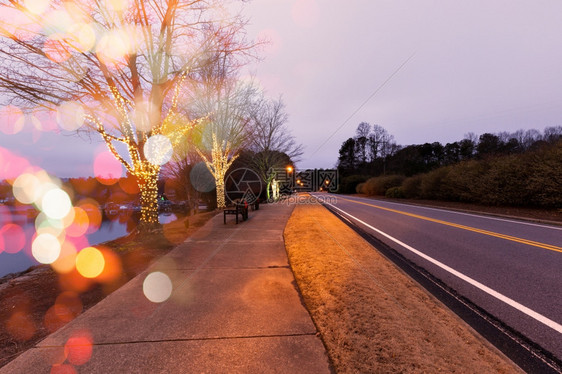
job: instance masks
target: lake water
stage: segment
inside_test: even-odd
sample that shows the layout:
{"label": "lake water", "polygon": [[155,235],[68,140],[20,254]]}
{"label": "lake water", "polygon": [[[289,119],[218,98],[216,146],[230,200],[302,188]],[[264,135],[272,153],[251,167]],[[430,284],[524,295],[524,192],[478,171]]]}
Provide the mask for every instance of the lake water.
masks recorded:
{"label": "lake water", "polygon": [[[34,230],[34,219],[26,217],[25,213],[19,212],[7,214],[5,210],[0,212],[0,227],[6,222],[11,222],[21,227],[26,233],[26,243],[24,249],[16,253],[12,253],[0,252],[0,277],[10,273],[19,272],[25,270],[31,266],[40,264],[30,255],[30,239]],[[107,220],[102,222],[98,230],[86,236],[89,245],[94,245],[118,238],[128,234],[131,227],[127,228],[127,223],[116,220]]]}
{"label": "lake water", "polygon": [[[33,235],[35,232],[35,218],[29,216],[26,210],[9,209],[9,208],[0,204],[0,230],[7,224],[13,224],[22,228],[25,233],[26,242],[24,248],[16,253],[9,253],[1,250],[11,244],[5,242],[11,238],[3,237],[0,232],[0,277],[10,273],[19,272],[27,269],[32,266],[40,264],[31,256],[31,243]],[[119,238],[128,234],[137,225],[131,217],[131,212],[121,211],[116,215],[113,220],[103,220],[98,230],[85,235],[84,245],[79,248],[83,248],[88,245],[95,245]],[[171,222],[177,219],[176,215],[172,213],[159,213],[159,222],[163,224]]]}

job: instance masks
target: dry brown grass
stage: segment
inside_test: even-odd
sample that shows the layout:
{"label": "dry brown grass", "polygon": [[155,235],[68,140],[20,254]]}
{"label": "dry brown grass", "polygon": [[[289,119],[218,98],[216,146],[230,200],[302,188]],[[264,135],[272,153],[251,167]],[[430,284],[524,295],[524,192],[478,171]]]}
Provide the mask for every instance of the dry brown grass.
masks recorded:
{"label": "dry brown grass", "polygon": [[340,373],[439,372],[509,373],[520,372],[519,368],[480,337],[460,319],[382,256],[365,241],[323,207],[316,205],[297,205],[286,227],[284,235],[290,263],[305,303],[323,339],[336,371]]}

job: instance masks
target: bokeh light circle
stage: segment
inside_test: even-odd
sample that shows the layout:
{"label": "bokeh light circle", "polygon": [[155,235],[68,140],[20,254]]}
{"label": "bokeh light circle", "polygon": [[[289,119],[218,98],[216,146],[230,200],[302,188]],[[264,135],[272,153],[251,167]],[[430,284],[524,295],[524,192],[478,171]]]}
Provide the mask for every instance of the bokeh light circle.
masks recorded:
{"label": "bokeh light circle", "polygon": [[147,132],[152,129],[152,123],[157,123],[160,118],[160,112],[155,105],[148,101],[140,101],[135,103],[135,107],[131,115],[132,120],[133,120],[136,127],[139,131],[143,131]]}
{"label": "bokeh light circle", "polygon": [[50,264],[54,262],[58,257],[61,251],[61,246],[59,241],[56,236],[49,233],[40,233],[35,239],[32,244],[32,254],[35,259],[39,262],[45,264]]}
{"label": "bokeh light circle", "polygon": [[22,111],[17,107],[12,105],[8,105],[0,109],[0,131],[8,135],[12,135],[18,133],[23,129],[25,122],[25,117]]}
{"label": "bokeh light circle", "polygon": [[93,340],[90,333],[85,331],[83,332],[75,332],[68,340],[65,345],[65,353],[69,362],[74,365],[82,365],[86,363],[90,360],[92,354],[93,346]]}
{"label": "bokeh light circle", "polygon": [[2,10],[0,13],[0,23],[2,26],[0,29],[0,35],[6,36],[11,38],[12,35],[21,40],[30,40],[37,36],[37,34],[40,30],[41,25],[36,22],[36,18],[31,14],[22,11],[13,7],[2,6]]}
{"label": "bokeh light circle", "polygon": [[85,112],[83,107],[78,103],[70,101],[62,103],[57,109],[56,120],[60,127],[65,130],[72,131],[79,129],[83,124],[85,120]]}
{"label": "bokeh light circle", "polygon": [[38,178],[34,175],[29,173],[23,173],[14,180],[13,187],[13,193],[15,198],[20,202],[24,204],[30,204],[36,201],[38,197],[40,182]]}
{"label": "bokeh light circle", "polygon": [[27,10],[36,15],[39,15],[45,12],[49,6],[49,5],[51,1],[49,0],[24,0],[24,4]]}
{"label": "bokeh light circle", "polygon": [[74,214],[73,221],[66,229],[67,235],[73,237],[79,237],[85,234],[88,230],[90,221],[88,215],[86,211],[80,207],[73,207]]}
{"label": "bokeh light circle", "polygon": [[96,34],[94,29],[91,24],[87,23],[77,23],[72,26],[70,32],[73,38],[73,47],[82,53],[89,51],[95,46],[96,40]]}
{"label": "bokeh light circle", "polygon": [[95,200],[87,198],[88,199],[81,200],[77,205],[87,214],[88,220],[88,225],[87,229],[86,234],[90,234],[96,231],[100,228],[102,220],[102,213],[99,204]]}
{"label": "bokeh light circle", "polygon": [[96,178],[100,183],[105,184],[112,184],[116,183],[121,176],[123,172],[121,163],[108,151],[99,153],[95,158],[94,163],[94,174]]}
{"label": "bokeh light circle", "polygon": [[126,10],[129,5],[129,0],[105,0],[105,3],[108,9],[111,9],[118,12],[122,12],[122,11]]}
{"label": "bokeh light circle", "polygon": [[102,254],[104,258],[105,264],[102,273],[98,276],[96,278],[97,281],[103,283],[110,283],[115,281],[119,279],[123,274],[123,269],[120,257],[114,252],[108,248],[100,247],[99,249]]}
{"label": "bokeh light circle", "polygon": [[22,227],[18,225],[12,223],[4,224],[0,230],[0,239],[2,239],[0,242],[0,252],[12,253],[16,253],[22,250],[25,245],[26,241],[25,233]]}
{"label": "bokeh light circle", "polygon": [[105,265],[105,260],[103,255],[97,248],[93,247],[88,247],[83,249],[77,254],[76,259],[76,269],[83,277],[88,278],[94,278],[101,274],[104,269]]}
{"label": "bokeh light circle", "polygon": [[61,251],[58,258],[53,262],[52,261],[51,267],[58,273],[66,274],[74,270],[76,261],[76,249],[72,242],[68,241],[64,241],[61,247]]}
{"label": "bokeh light circle", "polygon": [[197,191],[202,192],[209,192],[213,190],[216,186],[215,180],[204,162],[200,162],[195,164],[191,171],[189,175],[191,184]]}
{"label": "bokeh light circle", "polygon": [[23,172],[21,171],[27,170],[30,166],[29,162],[25,158],[18,156],[10,151],[4,148],[0,147],[0,179],[4,179],[11,180],[15,179]]}
{"label": "bokeh light circle", "polygon": [[69,48],[70,47],[64,38],[64,35],[60,34],[53,34],[46,40],[43,47],[43,51],[46,56],[52,61],[56,63],[61,63],[69,59],[71,55]]}
{"label": "bokeh light circle", "polygon": [[22,342],[27,341],[32,338],[36,331],[36,326],[30,314],[22,310],[16,309],[12,314],[8,320],[4,324],[5,330],[11,337],[17,341]]}
{"label": "bokeh light circle", "polygon": [[59,34],[63,35],[67,33],[70,29],[74,23],[72,16],[63,8],[62,9],[54,10],[49,12],[42,17],[42,21],[43,29],[44,33],[48,35]]}
{"label": "bokeh light circle", "polygon": [[75,292],[66,291],[57,296],[54,307],[56,314],[59,318],[65,322],[68,322],[77,317],[83,310],[83,305],[78,294],[74,293]]}
{"label": "bokeh light circle", "polygon": [[46,192],[43,197],[41,202],[41,206],[42,210],[49,218],[58,219],[62,219],[67,216],[72,208],[72,204],[69,197],[67,193],[61,189],[57,188],[58,189],[52,189]]}
{"label": "bokeh light circle", "polygon": [[[78,373],[72,364],[54,364],[51,368],[50,374],[76,374]],[[61,356],[62,358],[66,359],[65,353],[64,350]]]}
{"label": "bokeh light circle", "polygon": [[42,210],[42,205],[43,199],[46,193],[52,190],[60,189],[59,187],[49,179],[47,180],[48,176],[35,174],[37,175],[40,182],[38,186],[35,194],[36,198],[33,203],[35,204],[38,209]]}
{"label": "bokeh light circle", "polygon": [[43,212],[40,212],[35,219],[35,229],[37,234],[45,233],[49,233],[57,237],[65,236],[63,222],[57,219],[53,219],[48,216]]}
{"label": "bokeh light circle", "polygon": [[149,162],[155,165],[163,165],[168,162],[171,158],[173,154],[173,149],[172,145],[170,141],[166,136],[162,135],[154,135],[148,139],[144,146],[144,153]]}
{"label": "bokeh light circle", "polygon": [[146,298],[152,302],[156,303],[160,303],[165,301],[171,296],[172,290],[172,283],[169,277],[165,274],[161,272],[151,272],[145,279],[143,283],[143,292]]}

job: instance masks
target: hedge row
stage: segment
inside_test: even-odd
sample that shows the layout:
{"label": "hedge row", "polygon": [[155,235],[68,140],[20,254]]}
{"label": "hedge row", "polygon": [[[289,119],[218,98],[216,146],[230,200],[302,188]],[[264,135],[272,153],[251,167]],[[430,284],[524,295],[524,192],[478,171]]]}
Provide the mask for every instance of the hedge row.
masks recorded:
{"label": "hedge row", "polygon": [[375,177],[357,185],[356,192],[369,195],[377,195],[398,198],[406,198],[457,201],[491,205],[528,206],[551,208],[562,208],[562,142],[528,153],[498,157],[482,160],[471,160],[440,168],[424,174],[419,174],[408,178],[397,175]]}

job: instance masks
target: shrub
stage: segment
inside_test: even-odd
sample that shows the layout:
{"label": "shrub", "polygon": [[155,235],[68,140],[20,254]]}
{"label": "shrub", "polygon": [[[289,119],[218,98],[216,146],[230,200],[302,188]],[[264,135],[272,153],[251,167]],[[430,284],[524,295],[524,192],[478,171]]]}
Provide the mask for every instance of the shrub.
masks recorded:
{"label": "shrub", "polygon": [[422,198],[427,199],[437,199],[446,200],[450,199],[450,194],[447,193],[447,189],[443,187],[443,181],[446,177],[449,172],[449,167],[443,167],[422,175],[421,183],[420,188],[420,194]]}
{"label": "shrub", "polygon": [[340,185],[338,189],[338,193],[347,194],[351,194],[356,193],[356,189],[358,185],[359,184],[365,182],[368,178],[367,176],[359,175],[350,175],[352,176],[342,177]]}
{"label": "shrub", "polygon": [[356,193],[361,194],[366,194],[365,190],[366,182],[357,184],[356,189]]}
{"label": "shrub", "polygon": [[378,182],[377,177],[373,178],[371,178],[366,181],[365,184],[364,188],[365,194],[370,195],[378,195],[382,194],[380,191],[380,185]]}
{"label": "shrub", "polygon": [[[524,154],[520,154],[491,157],[484,160],[473,160],[465,161],[449,166],[436,169],[428,173],[416,175],[403,181],[401,191],[406,198],[420,198],[442,200],[450,200],[492,205],[535,206],[550,208],[562,208],[562,142],[548,146],[544,146]],[[394,194],[400,192],[392,191],[387,194]]]}
{"label": "shrub", "polygon": [[402,187],[392,187],[387,190],[385,196],[389,198],[403,198],[405,197]]}
{"label": "shrub", "polygon": [[487,192],[486,187],[482,182],[489,168],[487,161],[472,161],[464,161],[450,167],[449,172],[446,177],[442,182],[446,185],[447,193],[451,200],[467,202],[480,202]]}
{"label": "shrub", "polygon": [[521,206],[531,204],[532,196],[530,195],[527,187],[530,176],[530,169],[523,161],[521,156],[509,156],[499,157],[490,161],[490,167],[480,182],[486,186],[486,192],[481,199],[481,203],[492,205],[517,205]]}
{"label": "shrub", "polygon": [[403,181],[401,188],[405,198],[415,199],[420,198],[421,194],[421,187],[422,175],[419,174],[408,178]]}
{"label": "shrub", "polygon": [[529,179],[527,181],[527,191],[532,197],[532,203],[539,206],[557,208],[562,208],[562,141],[550,147],[544,148],[526,157],[528,166],[531,170]]}
{"label": "shrub", "polygon": [[401,185],[405,177],[400,175],[390,175],[386,176],[382,176],[371,178],[366,181],[364,189],[366,194],[371,195],[385,196],[386,192],[389,188],[402,186]]}
{"label": "shrub", "polygon": [[418,198],[457,201],[493,205],[534,206],[548,208],[562,208],[562,141],[552,144],[544,144],[522,154],[498,155],[479,160],[468,160],[436,169],[430,172],[406,178],[400,175],[392,175],[370,178],[366,182],[357,184],[356,191],[363,194],[384,196],[396,198]]}

